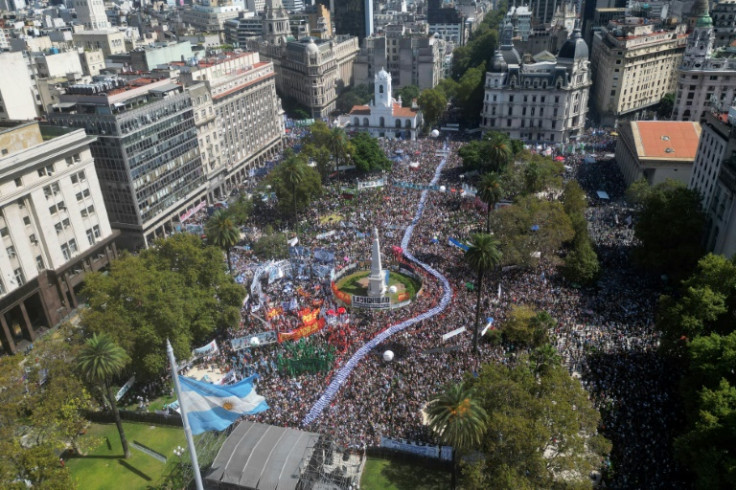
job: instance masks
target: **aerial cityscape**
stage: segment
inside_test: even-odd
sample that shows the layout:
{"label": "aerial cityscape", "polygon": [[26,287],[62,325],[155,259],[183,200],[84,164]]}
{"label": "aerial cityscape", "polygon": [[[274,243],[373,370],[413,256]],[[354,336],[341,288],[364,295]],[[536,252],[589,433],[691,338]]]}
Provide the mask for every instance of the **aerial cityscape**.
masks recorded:
{"label": "aerial cityscape", "polygon": [[736,0],[0,0],[0,487],[10,489],[474,490],[575,489],[735,489],[736,481]]}

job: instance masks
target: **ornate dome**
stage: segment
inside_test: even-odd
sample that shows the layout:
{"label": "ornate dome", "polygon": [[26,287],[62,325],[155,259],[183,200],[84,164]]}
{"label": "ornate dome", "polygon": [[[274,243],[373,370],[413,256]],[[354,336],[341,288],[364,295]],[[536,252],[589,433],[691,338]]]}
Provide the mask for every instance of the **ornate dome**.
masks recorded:
{"label": "ornate dome", "polygon": [[502,73],[508,71],[508,64],[505,60],[500,50],[498,48],[494,54],[491,64],[490,72],[495,73]]}
{"label": "ornate dome", "polygon": [[572,59],[570,60],[588,59],[589,53],[588,46],[582,38],[580,29],[576,28],[573,33],[573,34],[562,46],[558,54],[558,59]]}

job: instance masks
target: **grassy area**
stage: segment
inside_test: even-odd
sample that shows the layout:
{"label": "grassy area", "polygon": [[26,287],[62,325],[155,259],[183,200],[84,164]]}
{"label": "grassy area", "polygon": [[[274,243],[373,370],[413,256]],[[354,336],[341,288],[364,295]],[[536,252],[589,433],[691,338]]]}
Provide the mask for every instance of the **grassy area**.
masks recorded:
{"label": "grassy area", "polygon": [[414,466],[408,463],[393,461],[385,459],[368,457],[360,484],[362,490],[445,490],[451,487],[451,475],[447,472],[440,471],[420,466]]}
{"label": "grassy area", "polygon": [[336,285],[339,290],[348,294],[364,296],[367,294],[367,288],[359,284],[360,280],[367,277],[370,273],[370,271],[363,270],[347,275],[339,280]]}
{"label": "grassy area", "polygon": [[[177,397],[174,395],[165,395],[152,400],[151,400],[146,411],[150,412],[154,412],[158,410],[163,410],[164,405],[167,405],[175,401]],[[124,406],[118,406],[122,410],[128,410],[135,411],[138,407],[138,403],[134,401],[134,402]]]}
{"label": "grassy area", "polygon": [[165,464],[131,447],[129,460],[122,458],[122,448],[115,424],[91,424],[86,437],[99,439],[99,444],[85,456],[68,459],[67,464],[79,487],[87,490],[120,488],[129,489],[144,489],[159,482],[168,466],[176,464],[179,460],[172,452],[178,446],[186,447],[185,435],[182,428],[123,422],[124,428],[129,444],[135,441],[167,457],[167,463]]}
{"label": "grassy area", "polygon": [[[358,283],[360,280],[366,278],[370,273],[370,271],[363,270],[348,275],[340,279],[336,285],[339,290],[348,294],[362,296],[367,296],[367,288]],[[414,298],[421,287],[421,283],[410,277],[391,271],[389,275],[389,287],[392,285],[403,285],[403,288],[399,286],[399,292],[404,291],[409,293],[410,298]],[[387,294],[392,297],[392,302],[397,301],[397,294]]]}

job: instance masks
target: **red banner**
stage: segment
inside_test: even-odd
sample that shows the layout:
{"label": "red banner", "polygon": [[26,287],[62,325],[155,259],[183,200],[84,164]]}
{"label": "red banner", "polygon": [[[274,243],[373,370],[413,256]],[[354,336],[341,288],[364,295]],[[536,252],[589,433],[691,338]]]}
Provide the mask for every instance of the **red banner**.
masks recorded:
{"label": "red banner", "polygon": [[310,325],[306,325],[295,330],[288,332],[278,333],[278,342],[280,343],[287,340],[293,340],[295,341],[300,339],[311,335],[317,332],[323,328],[325,324],[325,320],[326,319],[322,318],[315,322]]}
{"label": "red banner", "polygon": [[319,309],[311,310],[307,309],[300,312],[302,321],[304,325],[310,325],[314,323],[317,319],[317,317],[320,311]]}

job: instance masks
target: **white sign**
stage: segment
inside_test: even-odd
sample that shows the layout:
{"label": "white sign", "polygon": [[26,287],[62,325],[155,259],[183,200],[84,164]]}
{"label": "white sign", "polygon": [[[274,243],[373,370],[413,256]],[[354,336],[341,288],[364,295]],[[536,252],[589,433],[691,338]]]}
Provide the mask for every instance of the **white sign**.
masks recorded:
{"label": "white sign", "polygon": [[380,297],[371,297],[351,295],[351,305],[360,308],[386,309],[390,307],[390,297],[386,296]]}
{"label": "white sign", "polygon": [[443,341],[445,341],[457,335],[466,331],[466,327],[460,327],[443,335],[442,337]]}

